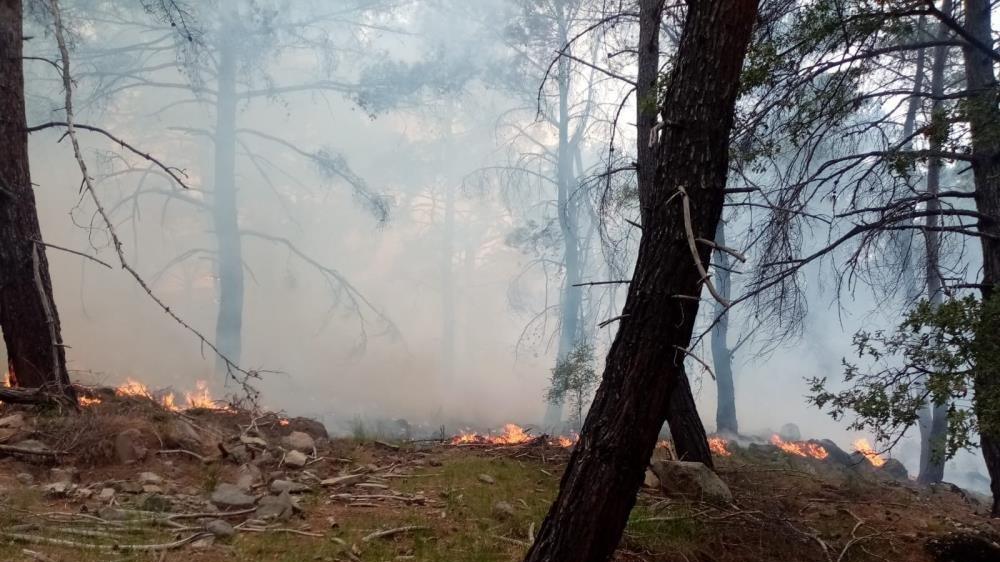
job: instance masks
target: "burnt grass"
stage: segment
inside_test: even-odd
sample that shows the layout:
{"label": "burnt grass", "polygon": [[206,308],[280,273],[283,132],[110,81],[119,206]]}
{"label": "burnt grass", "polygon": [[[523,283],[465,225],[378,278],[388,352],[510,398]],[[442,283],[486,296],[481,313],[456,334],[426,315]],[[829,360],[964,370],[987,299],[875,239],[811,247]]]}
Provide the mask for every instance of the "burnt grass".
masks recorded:
{"label": "burnt grass", "polygon": [[[78,469],[77,488],[133,479],[143,471],[162,475],[164,492],[117,497],[114,502],[133,513],[160,510],[176,513],[197,512],[197,506],[219,482],[236,482],[240,466],[232,459],[155,454],[157,435],[172,414],[137,406],[65,416],[46,415],[34,420],[33,431],[66,447],[67,455],[45,464],[10,455],[0,457],[0,560],[212,562],[226,560],[263,561],[429,561],[474,562],[521,560],[555,495],[568,451],[542,443],[525,446],[455,446],[444,443],[390,443],[352,439],[317,440],[316,460],[300,470],[280,466],[277,459],[261,466],[264,480],[271,475],[308,484],[312,490],[297,497],[302,512],[263,531],[243,531],[230,538],[153,553],[113,550],[110,545],[167,543],[197,532],[200,522],[185,519],[181,528],[129,524],[106,536],[67,534],[65,521],[100,516],[105,505],[95,497],[61,496],[44,491],[53,467]],[[796,457],[768,449],[736,449],[731,456],[717,458],[718,473],[734,492],[734,505],[722,506],[667,496],[657,489],[642,488],[615,558],[619,561],[677,562],[712,561],[793,561],[933,560],[926,548],[927,541],[957,531],[1000,532],[1000,524],[986,516],[985,507],[975,498],[951,486],[926,488],[834,463]],[[93,459],[94,445],[124,427],[136,427],[153,436],[147,443],[153,452],[142,462],[125,465]],[[217,431],[239,431],[251,418],[202,412],[194,418]],[[29,544],[9,536],[12,529],[22,534],[108,546],[109,550],[91,550],[69,545]],[[349,473],[368,474],[367,487],[322,487],[317,480]],[[411,527],[386,537],[366,538],[374,532]],[[268,440],[278,439],[282,428],[275,426],[271,435],[262,432]],[[28,486],[17,475],[32,474],[35,484]]]}

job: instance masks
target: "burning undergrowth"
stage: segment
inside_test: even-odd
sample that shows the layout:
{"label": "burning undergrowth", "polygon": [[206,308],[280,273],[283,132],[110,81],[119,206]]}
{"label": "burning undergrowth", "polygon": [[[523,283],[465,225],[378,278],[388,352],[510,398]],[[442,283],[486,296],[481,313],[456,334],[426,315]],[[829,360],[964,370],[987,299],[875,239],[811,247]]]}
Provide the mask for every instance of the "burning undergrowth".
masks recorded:
{"label": "burning undergrowth", "polygon": [[449,442],[453,445],[493,445],[498,446],[521,445],[546,445],[567,448],[572,447],[580,437],[574,433],[567,435],[551,436],[543,434],[537,435],[532,435],[532,430],[513,423],[508,423],[498,432],[487,431],[483,434],[468,430],[460,433],[451,438]]}

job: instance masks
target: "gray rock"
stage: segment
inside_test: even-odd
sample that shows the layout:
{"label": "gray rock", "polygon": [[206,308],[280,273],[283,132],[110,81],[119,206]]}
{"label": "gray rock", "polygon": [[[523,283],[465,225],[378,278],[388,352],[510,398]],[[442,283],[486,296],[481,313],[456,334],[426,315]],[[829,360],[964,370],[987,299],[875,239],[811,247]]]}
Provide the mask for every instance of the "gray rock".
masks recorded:
{"label": "gray rock", "polygon": [[301,468],[305,466],[308,460],[308,457],[300,451],[296,450],[291,450],[286,455],[284,461],[285,465],[294,468]]}
{"label": "gray rock", "polygon": [[660,487],[660,483],[659,479],[651,470],[647,468],[645,472],[643,486],[656,489]]}
{"label": "gray rock", "polygon": [[266,520],[272,519],[281,521],[286,520],[294,514],[295,510],[295,506],[288,492],[283,492],[279,495],[275,496],[266,496],[261,498],[255,513],[255,518]]}
{"label": "gray rock", "polygon": [[46,495],[60,497],[67,495],[74,487],[73,483],[65,482],[56,482],[44,485],[41,489]]}
{"label": "gray rock", "polygon": [[478,480],[481,482],[488,484],[495,484],[495,480],[491,475],[483,473],[478,475]]}
{"label": "gray rock", "polygon": [[5,428],[17,430],[23,428],[25,424],[23,414],[19,413],[13,414],[0,418],[0,428]]}
{"label": "gray rock", "polygon": [[152,472],[143,472],[138,475],[138,480],[141,484],[148,485],[155,485],[163,483],[163,478],[157,474]]}
{"label": "gray rock", "polygon": [[31,474],[27,473],[19,473],[15,476],[18,482],[25,486],[29,486],[34,484],[34,478]]}
{"label": "gray rock", "polygon": [[42,452],[48,452],[52,449],[46,444],[40,441],[33,439],[26,439],[20,441],[15,444],[18,447],[29,450],[33,451]]}
{"label": "gray rock", "polygon": [[248,495],[242,489],[235,485],[227,483],[220,483],[212,493],[209,500],[219,508],[246,508],[251,507],[255,504],[255,500],[254,496]]}
{"label": "gray rock", "polygon": [[513,505],[505,501],[497,501],[493,506],[492,511],[495,517],[502,520],[512,519],[516,514]]}
{"label": "gray rock", "polygon": [[905,481],[909,479],[908,471],[904,465],[897,459],[887,459],[885,463],[881,468],[881,471],[896,480]]}
{"label": "gray rock", "polygon": [[214,519],[205,523],[204,527],[206,531],[211,533],[218,538],[228,538],[234,536],[236,532],[233,526],[225,520],[219,519]]}
{"label": "gray rock", "polygon": [[117,434],[114,440],[114,444],[115,456],[118,463],[123,464],[128,464],[143,460],[147,454],[147,450],[143,444],[142,433],[133,427]]}
{"label": "gray rock", "polygon": [[51,468],[49,474],[50,480],[54,482],[64,482],[68,483],[76,481],[79,473],[74,469],[70,468]]}
{"label": "gray rock", "polygon": [[149,494],[162,494],[164,489],[160,486],[153,484],[147,484],[142,486],[142,492]]}
{"label": "gray rock", "polygon": [[712,503],[726,505],[732,503],[733,497],[729,488],[718,476],[703,464],[698,462],[676,461],[658,461],[652,464],[651,469],[658,478],[662,489],[669,494],[708,501]]}
{"label": "gray rock", "polygon": [[115,485],[118,491],[125,493],[137,494],[142,492],[143,485],[137,482],[129,481],[117,483]]}
{"label": "gray rock", "polygon": [[802,439],[801,432],[797,424],[791,423],[787,423],[782,425],[778,433],[780,438],[785,441],[799,441]]}
{"label": "gray rock", "polygon": [[240,467],[237,479],[237,486],[247,491],[251,490],[256,483],[260,482],[262,478],[262,474],[260,470],[257,466],[250,464],[245,464]]}
{"label": "gray rock", "polygon": [[279,479],[271,482],[269,488],[272,493],[279,494],[283,492],[287,492],[291,494],[297,493],[301,493],[310,491],[310,487],[308,485],[297,482]]}
{"label": "gray rock", "polygon": [[101,491],[98,496],[98,500],[104,502],[108,502],[112,500],[115,496],[115,489],[108,487],[104,487]]}
{"label": "gray rock", "polygon": [[315,442],[312,436],[306,433],[299,431],[294,431],[282,438],[281,442],[284,447],[288,449],[295,450],[307,453],[311,453],[315,447]]}

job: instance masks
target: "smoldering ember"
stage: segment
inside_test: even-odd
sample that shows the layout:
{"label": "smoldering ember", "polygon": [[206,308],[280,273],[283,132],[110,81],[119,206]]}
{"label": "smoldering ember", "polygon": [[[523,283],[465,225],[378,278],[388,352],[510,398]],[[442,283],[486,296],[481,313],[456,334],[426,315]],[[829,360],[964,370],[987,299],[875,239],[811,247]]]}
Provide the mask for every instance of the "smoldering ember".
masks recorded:
{"label": "smoldering ember", "polygon": [[1000,249],[1000,4],[980,0],[0,0],[0,561],[721,562],[1000,562]]}

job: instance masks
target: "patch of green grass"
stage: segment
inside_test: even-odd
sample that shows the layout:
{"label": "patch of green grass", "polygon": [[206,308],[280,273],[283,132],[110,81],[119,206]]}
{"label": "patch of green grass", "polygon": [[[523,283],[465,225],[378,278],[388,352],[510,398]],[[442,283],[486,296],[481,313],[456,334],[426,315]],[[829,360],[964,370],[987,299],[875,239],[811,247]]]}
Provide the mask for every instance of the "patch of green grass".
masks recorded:
{"label": "patch of green grass", "polygon": [[644,506],[636,506],[631,513],[626,529],[624,540],[626,545],[631,549],[653,552],[664,552],[676,550],[683,550],[697,540],[698,532],[698,524],[687,507],[680,507],[676,509],[654,512]]}

